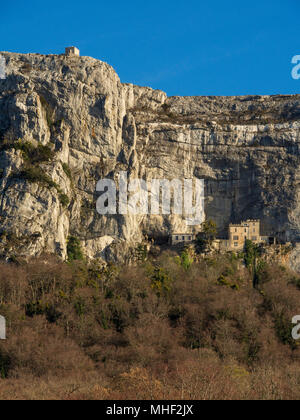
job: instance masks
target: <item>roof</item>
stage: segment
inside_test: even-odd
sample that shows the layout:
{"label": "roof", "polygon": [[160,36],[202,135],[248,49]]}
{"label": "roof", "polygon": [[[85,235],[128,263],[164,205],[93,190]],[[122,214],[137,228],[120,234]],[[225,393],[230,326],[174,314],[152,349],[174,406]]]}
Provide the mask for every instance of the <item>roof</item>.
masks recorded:
{"label": "roof", "polygon": [[171,233],[172,237],[174,234],[176,236],[185,235],[192,236],[196,234],[192,233]]}
{"label": "roof", "polygon": [[244,227],[245,224],[252,223],[260,223],[260,219],[249,219],[245,221],[242,221],[239,223],[238,224],[230,223],[229,226],[238,227]]}

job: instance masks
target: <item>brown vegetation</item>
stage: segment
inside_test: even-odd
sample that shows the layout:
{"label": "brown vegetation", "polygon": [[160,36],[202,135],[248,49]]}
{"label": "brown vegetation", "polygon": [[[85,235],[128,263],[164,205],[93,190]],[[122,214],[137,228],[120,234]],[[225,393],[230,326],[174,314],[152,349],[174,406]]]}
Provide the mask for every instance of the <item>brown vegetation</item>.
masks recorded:
{"label": "brown vegetation", "polygon": [[7,340],[0,342],[0,399],[263,399],[298,399],[300,395],[299,345],[291,337],[291,318],[299,312],[299,277],[280,266],[265,266],[256,289],[252,288],[252,277],[240,259],[231,255],[212,257],[193,263],[186,264],[186,259],[177,257],[170,252],[166,252],[155,261],[146,261],[135,267],[118,267],[113,265],[103,268],[80,261],[63,263],[50,256],[33,259],[26,263],[2,263],[0,267],[0,313],[7,318]]}

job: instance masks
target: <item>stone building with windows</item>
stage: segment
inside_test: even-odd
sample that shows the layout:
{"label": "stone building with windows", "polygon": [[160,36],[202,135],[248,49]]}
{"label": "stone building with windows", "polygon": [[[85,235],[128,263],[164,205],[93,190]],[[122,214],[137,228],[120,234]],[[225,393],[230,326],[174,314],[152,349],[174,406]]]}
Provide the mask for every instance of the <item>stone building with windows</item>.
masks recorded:
{"label": "stone building with windows", "polygon": [[246,239],[250,240],[255,243],[261,243],[260,228],[260,220],[256,220],[248,219],[250,220],[243,221],[239,224],[229,224],[229,246],[233,249],[241,249],[244,247]]}
{"label": "stone building with windows", "polygon": [[260,234],[260,220],[256,219],[249,219],[238,224],[229,224],[228,233],[228,239],[218,240],[218,246],[221,251],[239,251],[243,249],[245,245],[245,241],[248,239],[257,244],[266,241],[266,237],[262,237]]}
{"label": "stone building with windows", "polygon": [[172,233],[170,237],[170,241],[171,245],[175,245],[179,243],[189,243],[195,240],[196,239],[196,235],[191,233]]}
{"label": "stone building with windows", "polygon": [[[216,250],[221,252],[232,251],[240,251],[244,249],[245,243],[247,239],[257,244],[264,242],[269,244],[276,243],[276,239],[272,237],[265,236],[261,236],[260,231],[260,219],[249,219],[238,224],[229,224],[228,229],[228,239],[215,239],[212,243],[212,248]],[[170,235],[169,244],[174,245],[181,243],[189,243],[196,240],[197,233],[173,233]]]}
{"label": "stone building with windows", "polygon": [[71,47],[66,47],[65,50],[65,55],[68,56],[78,56],[78,57],[80,56],[80,52],[79,49],[73,46]]}

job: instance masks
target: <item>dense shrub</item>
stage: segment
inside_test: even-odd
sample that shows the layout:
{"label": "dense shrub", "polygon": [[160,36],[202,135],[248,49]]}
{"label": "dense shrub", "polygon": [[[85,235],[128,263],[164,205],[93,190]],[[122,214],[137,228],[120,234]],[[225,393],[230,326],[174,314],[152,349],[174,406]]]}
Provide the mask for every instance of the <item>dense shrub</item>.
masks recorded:
{"label": "dense shrub", "polygon": [[[127,399],[141,398],[200,399],[283,399],[300,398],[299,385],[300,370],[298,362],[300,348],[291,337],[291,319],[299,310],[299,293],[297,275],[275,264],[267,268],[269,280],[259,285],[259,289],[253,288],[251,276],[240,260],[229,255],[212,257],[191,262],[188,268],[179,263],[175,253],[165,252],[153,261],[141,261],[137,267],[119,267],[111,263],[104,267],[96,263],[88,265],[83,258],[79,240],[72,235],[68,241],[69,262],[63,263],[51,255],[17,263],[0,263],[0,313],[7,318],[7,340],[0,342],[0,398]],[[221,284],[220,277],[226,278],[226,284]],[[230,287],[238,281],[239,288]]]}
{"label": "dense shrub", "polygon": [[28,180],[30,182],[34,182],[32,183],[38,182],[50,188],[53,187],[60,191],[60,189],[58,185],[47,175],[45,173],[40,167],[36,166],[29,166],[21,171],[17,174],[15,176],[19,178]]}
{"label": "dense shrub", "polygon": [[69,236],[67,246],[67,250],[68,260],[70,261],[77,260],[81,260],[83,259],[83,255],[79,239],[73,236]]}
{"label": "dense shrub", "polygon": [[38,183],[48,188],[55,188],[58,194],[58,198],[63,207],[67,207],[69,203],[69,198],[66,194],[61,191],[61,189],[57,183],[51,179],[40,166],[35,165],[29,164],[25,165],[24,169],[12,175],[13,178],[17,178],[24,179],[30,182],[34,183]]}
{"label": "dense shrub", "polygon": [[22,151],[23,158],[32,164],[37,163],[49,161],[53,159],[56,153],[47,145],[37,144],[39,145],[35,146],[31,143],[26,141],[16,140],[18,141],[4,140],[0,146],[0,151],[13,149]]}
{"label": "dense shrub", "polygon": [[66,163],[62,163],[62,167],[65,173],[68,177],[70,180],[72,177],[71,171],[69,167]]}
{"label": "dense shrub", "polygon": [[70,201],[68,196],[66,194],[62,193],[60,193],[59,196],[60,203],[65,207],[67,207],[69,203],[69,201]]}

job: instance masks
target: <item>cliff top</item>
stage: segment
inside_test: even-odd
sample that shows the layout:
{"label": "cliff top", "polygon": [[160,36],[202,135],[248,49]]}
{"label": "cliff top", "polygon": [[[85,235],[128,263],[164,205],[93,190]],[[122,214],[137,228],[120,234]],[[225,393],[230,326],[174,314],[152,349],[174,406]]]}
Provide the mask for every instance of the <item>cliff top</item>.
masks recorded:
{"label": "cliff top", "polygon": [[[8,77],[12,75],[21,77],[33,82],[51,84],[55,81],[63,83],[67,81],[74,83],[80,82],[103,92],[103,86],[108,85],[104,91],[109,92],[109,85],[114,84],[133,89],[134,100],[133,105],[135,113],[143,112],[147,114],[146,119],[159,118],[171,122],[176,120],[180,123],[191,123],[208,119],[214,121],[222,123],[259,124],[276,123],[300,120],[300,95],[254,95],[232,96],[178,96],[168,97],[163,91],[121,82],[115,70],[108,64],[95,58],[84,56],[68,56],[64,54],[56,55],[52,54],[46,55],[35,53],[24,54],[7,52],[0,52],[6,60],[6,73]],[[159,110],[159,115],[150,115],[153,110]]]}

